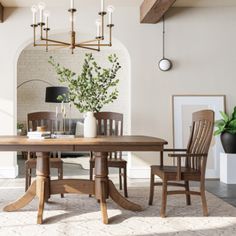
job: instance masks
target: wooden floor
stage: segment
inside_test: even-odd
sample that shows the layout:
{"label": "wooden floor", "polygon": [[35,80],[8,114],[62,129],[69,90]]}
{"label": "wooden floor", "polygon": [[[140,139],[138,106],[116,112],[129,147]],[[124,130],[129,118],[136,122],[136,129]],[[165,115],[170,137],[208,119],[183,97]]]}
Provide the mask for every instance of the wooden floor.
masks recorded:
{"label": "wooden floor", "polygon": [[[223,183],[222,183],[218,180],[207,180],[206,183],[206,190],[230,204],[236,207],[236,184],[227,185]],[[13,186],[12,185],[22,187],[22,185],[24,182],[23,177],[24,179],[24,162],[25,161],[20,158],[18,158],[19,171],[19,175],[17,179],[13,180],[0,179],[0,186],[9,187]],[[84,178],[88,178],[89,172],[89,170],[83,169],[80,165],[74,164],[66,164],[68,163],[64,164],[64,175],[67,176],[76,176],[81,175],[79,176],[84,176]],[[149,186],[149,180],[147,179],[128,179],[128,186],[140,186],[145,187]],[[116,169],[111,169],[110,172],[111,176],[115,183],[118,183],[118,177],[117,173],[118,173]],[[56,175],[56,173],[52,171],[52,175]]]}

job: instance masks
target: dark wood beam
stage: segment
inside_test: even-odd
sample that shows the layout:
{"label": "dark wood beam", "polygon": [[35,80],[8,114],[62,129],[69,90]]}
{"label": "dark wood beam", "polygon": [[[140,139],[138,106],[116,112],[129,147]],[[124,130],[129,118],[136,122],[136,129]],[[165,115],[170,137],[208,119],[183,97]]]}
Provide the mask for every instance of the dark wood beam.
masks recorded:
{"label": "dark wood beam", "polygon": [[3,15],[4,13],[4,8],[0,2],[0,23],[2,23],[4,19]]}
{"label": "dark wood beam", "polygon": [[177,0],[144,0],[140,8],[140,22],[143,23],[149,23],[153,24],[157,23],[161,20],[163,16],[169,9],[174,3]]}

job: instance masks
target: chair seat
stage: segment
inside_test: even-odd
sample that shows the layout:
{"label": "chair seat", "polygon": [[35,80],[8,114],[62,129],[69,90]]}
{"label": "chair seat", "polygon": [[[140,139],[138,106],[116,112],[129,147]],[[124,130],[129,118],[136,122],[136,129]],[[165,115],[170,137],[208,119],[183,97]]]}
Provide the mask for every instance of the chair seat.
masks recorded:
{"label": "chair seat", "polygon": [[[108,167],[119,167],[123,168],[127,165],[127,161],[123,159],[118,158],[114,159],[116,158],[108,158]],[[95,163],[95,158],[93,158],[91,159],[90,160],[91,163],[94,167]]]}
{"label": "chair seat", "polygon": [[[173,166],[164,166],[155,165],[151,166],[151,173],[158,176],[163,179],[164,177],[168,180],[175,180],[177,177],[177,167]],[[200,180],[201,172],[196,170],[192,168],[181,167],[181,179],[184,180],[193,180],[198,181]]]}
{"label": "chair seat", "polygon": [[[59,158],[51,158],[49,159],[50,167],[51,168],[57,168],[62,166],[63,161]],[[32,158],[28,160],[25,163],[25,164],[27,167],[28,168],[36,168],[36,159],[34,158]]]}

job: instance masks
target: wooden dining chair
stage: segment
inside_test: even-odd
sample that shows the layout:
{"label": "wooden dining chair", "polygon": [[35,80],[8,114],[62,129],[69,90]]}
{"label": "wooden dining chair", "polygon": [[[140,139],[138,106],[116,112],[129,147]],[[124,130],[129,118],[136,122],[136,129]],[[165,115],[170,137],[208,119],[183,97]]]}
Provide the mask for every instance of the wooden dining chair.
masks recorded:
{"label": "wooden dining chair", "polygon": [[[161,151],[160,165],[155,165],[151,166],[151,175],[150,188],[149,205],[152,205],[153,201],[154,189],[155,186],[162,186],[162,199],[161,210],[160,214],[162,218],[166,216],[167,195],[180,194],[186,194],[186,201],[187,205],[191,205],[191,195],[199,195],[202,201],[203,213],[204,216],[208,216],[208,211],[206,198],[205,193],[205,176],[208,152],[212,138],[214,123],[214,112],[210,110],[204,110],[193,113],[192,117],[192,121],[191,132],[187,149],[167,149],[163,152],[174,152],[168,156],[177,159],[177,166],[165,166],[163,163],[163,153]],[[189,185],[189,181],[195,181],[200,182],[200,191],[191,191]],[[185,187],[185,190],[174,190],[168,191],[167,186]],[[161,178],[162,182],[155,182],[155,174]],[[184,159],[184,165],[182,168],[182,159]],[[177,153],[179,152],[185,152],[183,153]]]}
{"label": "wooden dining chair", "polygon": [[[27,116],[27,127],[28,131],[33,130],[31,131],[36,131],[38,126],[45,126],[47,131],[54,131],[60,124],[60,118],[59,120],[55,112],[37,112],[33,113],[29,113]],[[32,169],[36,169],[36,157],[35,153],[28,152],[27,159],[25,163],[25,191],[28,191],[27,190],[31,184],[32,173]],[[63,162],[59,157],[57,158],[55,157],[55,153],[53,153],[53,158],[50,158],[50,168],[53,168],[58,169],[58,179],[63,179]],[[63,194],[61,194],[61,197],[63,197]],[[52,156],[52,153],[49,155]]]}
{"label": "wooden dining chair", "polygon": [[[111,112],[99,112],[94,114],[95,117],[97,121],[97,134],[99,135],[112,136],[122,136],[123,134],[123,114]],[[128,198],[127,183],[127,162],[123,159],[122,158],[122,152],[110,152],[109,155],[108,163],[108,167],[112,167],[120,169],[119,170],[119,187],[121,191],[122,189],[122,178],[123,176],[124,186],[124,196]],[[93,178],[93,170],[95,166],[95,160],[92,152],[91,151],[90,164],[90,180],[94,179]]]}

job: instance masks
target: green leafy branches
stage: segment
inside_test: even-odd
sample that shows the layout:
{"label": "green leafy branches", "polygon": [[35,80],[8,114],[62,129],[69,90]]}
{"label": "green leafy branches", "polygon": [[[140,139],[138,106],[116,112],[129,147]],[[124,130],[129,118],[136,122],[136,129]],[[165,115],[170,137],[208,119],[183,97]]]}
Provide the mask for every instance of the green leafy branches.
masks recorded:
{"label": "green leafy branches", "polygon": [[[56,63],[52,57],[50,57],[49,63],[54,67],[56,72],[59,76],[59,81],[67,86],[69,90],[69,93],[65,99],[71,101],[77,108],[81,113],[89,111],[95,112],[99,112],[105,104],[111,103],[118,98],[118,94],[117,86],[120,80],[116,78],[117,74],[121,67],[119,63],[118,58],[115,53],[111,55],[107,58],[111,64],[111,68],[101,68],[97,63],[91,53],[85,55],[85,58],[81,74],[77,75],[69,69],[61,66],[60,64]],[[63,100],[63,98],[61,97],[58,99]]]}
{"label": "green leafy branches", "polygon": [[220,113],[223,119],[216,121],[215,125],[218,129],[214,132],[214,135],[218,135],[224,132],[227,132],[232,134],[236,134],[236,107],[234,107],[234,110],[231,116],[230,116],[224,112],[221,111]]}

